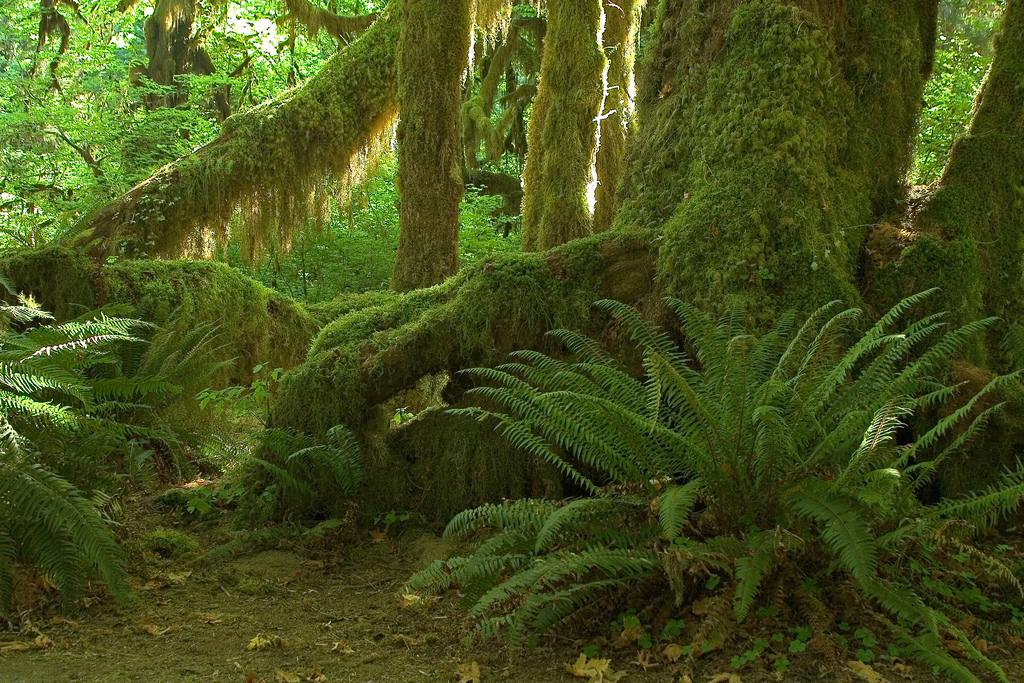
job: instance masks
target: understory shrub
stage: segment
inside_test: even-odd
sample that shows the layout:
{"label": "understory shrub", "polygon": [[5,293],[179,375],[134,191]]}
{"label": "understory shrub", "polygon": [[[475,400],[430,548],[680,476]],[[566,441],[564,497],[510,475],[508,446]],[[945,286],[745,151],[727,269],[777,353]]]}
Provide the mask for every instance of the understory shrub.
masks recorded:
{"label": "understory shrub", "polygon": [[[933,566],[949,548],[980,555],[972,539],[986,532],[1024,497],[1024,468],[1004,475],[998,485],[964,498],[925,505],[917,495],[1000,406],[995,396],[1017,376],[997,376],[977,394],[954,405],[959,386],[947,380],[949,362],[970,339],[993,322],[990,318],[947,331],[943,314],[929,315],[892,332],[900,319],[930,293],[904,299],[851,345],[843,342],[863,312],[825,305],[799,326],[790,312],[763,336],[746,332],[739,309],[717,322],[685,302],[673,300],[691,356],[629,306],[609,301],[600,302],[629,332],[643,354],[643,376],[638,380],[590,338],[565,330],[552,333],[577,357],[573,363],[530,351],[519,351],[507,365],[470,371],[488,384],[472,391],[497,407],[493,412],[473,408],[454,411],[497,422],[514,444],[549,461],[591,495],[565,501],[528,499],[476,508],[455,516],[445,532],[450,537],[494,531],[470,556],[436,562],[408,582],[408,592],[460,586],[483,635],[504,634],[513,646],[547,630],[603,594],[660,582],[682,603],[709,598],[694,644],[746,621],[753,608],[792,600],[827,608],[801,586],[802,578],[828,575],[833,583],[848,582],[881,616],[904,651],[958,681],[978,681],[976,674],[946,651],[950,642],[1005,682],[1005,674],[974,647],[962,624],[971,607],[948,597],[948,589],[900,566]],[[1019,592],[1015,575],[996,559],[986,557],[986,566]]]}

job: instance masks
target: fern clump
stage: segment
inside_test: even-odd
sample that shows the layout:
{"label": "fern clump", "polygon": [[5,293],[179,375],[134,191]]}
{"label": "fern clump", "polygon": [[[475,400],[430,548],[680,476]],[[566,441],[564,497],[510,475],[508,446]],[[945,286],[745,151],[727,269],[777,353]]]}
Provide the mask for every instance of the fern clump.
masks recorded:
{"label": "fern clump", "polygon": [[[624,325],[644,356],[640,380],[588,338],[568,330],[553,333],[577,357],[574,363],[523,350],[504,366],[471,370],[489,385],[472,390],[498,409],[452,411],[497,421],[513,444],[550,462],[592,495],[564,502],[524,500],[465,511],[451,520],[448,536],[496,530],[471,556],[436,563],[410,580],[410,591],[460,584],[485,635],[503,632],[513,644],[555,625],[601,593],[633,587],[650,577],[665,579],[679,602],[696,600],[714,584],[706,623],[744,622],[753,606],[788,599],[801,590],[799,577],[830,570],[834,580],[847,580],[884,614],[904,650],[960,681],[976,681],[975,675],[942,648],[943,639],[957,639],[962,649],[1004,681],[1002,672],[978,652],[958,626],[964,614],[923,583],[886,568],[888,561],[906,554],[927,555],[947,541],[966,545],[1024,497],[1024,469],[1006,475],[996,487],[967,498],[924,504],[919,495],[941,465],[1001,407],[991,396],[1017,378],[998,376],[968,401],[940,412],[934,409],[953,397],[959,386],[946,380],[949,362],[968,341],[994,321],[984,320],[946,331],[942,314],[929,315],[894,332],[897,321],[929,293],[903,300],[851,345],[843,342],[862,312],[825,305],[798,327],[793,314],[785,315],[769,333],[758,336],[744,330],[741,311],[716,322],[687,303],[673,300],[691,356],[629,306],[607,301],[599,303]],[[906,438],[912,417],[917,437]]]}

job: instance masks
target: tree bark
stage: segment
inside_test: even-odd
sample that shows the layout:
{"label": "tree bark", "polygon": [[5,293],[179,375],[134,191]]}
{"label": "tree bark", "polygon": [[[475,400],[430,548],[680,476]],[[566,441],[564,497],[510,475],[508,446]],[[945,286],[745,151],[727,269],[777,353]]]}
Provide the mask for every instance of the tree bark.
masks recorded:
{"label": "tree bark", "polygon": [[591,177],[596,147],[596,119],[600,111],[602,91],[601,82],[607,62],[600,46],[601,0],[561,0],[550,4],[538,88],[529,122],[527,159],[524,173],[523,248],[528,251],[545,250],[592,233],[592,222],[587,192]]}
{"label": "tree bark", "polygon": [[931,63],[926,15],[934,16],[934,0],[867,0],[853,4],[821,1],[737,0],[707,4],[696,0],[667,0],[662,6],[650,54],[644,65],[638,108],[640,136],[630,153],[617,225],[624,228],[662,226],[666,237],[659,258],[659,276],[669,293],[719,312],[737,297],[746,305],[750,324],[765,327],[784,309],[810,310],[833,298],[856,304],[861,299],[854,284],[865,227],[902,197],[902,184],[910,159],[924,82]]}
{"label": "tree bark", "polygon": [[602,40],[606,51],[610,51],[602,115],[599,125],[596,171],[598,183],[595,193],[595,203],[593,223],[595,233],[610,229],[619,207],[618,188],[623,171],[627,140],[632,130],[635,111],[635,90],[634,67],[636,52],[636,34],[644,0],[620,0],[619,4],[604,0],[605,27]]}
{"label": "tree bark", "polygon": [[935,310],[951,311],[955,322],[965,323],[983,316],[999,316],[1005,323],[991,329],[986,346],[976,349],[976,362],[998,370],[1008,369],[999,345],[1008,326],[1019,325],[1024,318],[1024,102],[1024,2],[1012,0],[1005,7],[1002,29],[996,40],[993,62],[975,101],[972,120],[966,135],[955,143],[939,182],[910,203],[907,212],[877,226],[868,243],[871,295],[883,306],[912,292],[932,287],[942,288],[931,304]]}
{"label": "tree bark", "polygon": [[462,153],[459,119],[462,77],[468,63],[472,27],[469,0],[406,0],[399,58],[399,98],[401,117],[398,128],[398,170],[397,185],[400,196],[400,233],[392,289],[404,291],[438,284],[458,270],[459,205],[464,191],[460,170]]}
{"label": "tree bark", "polygon": [[244,208],[243,247],[251,253],[259,252],[272,236],[287,245],[297,222],[322,210],[324,198],[337,187],[329,179],[343,177],[351,170],[354,159],[392,125],[398,110],[395,55],[401,27],[401,6],[393,4],[369,31],[327,62],[321,71],[307,83],[258,108],[227,120],[218,139],[187,157],[166,166],[84,221],[82,235],[76,244],[87,248],[92,257],[102,259],[112,254],[176,257],[184,255],[205,256],[210,250],[213,238],[225,236],[227,221],[236,209]]}

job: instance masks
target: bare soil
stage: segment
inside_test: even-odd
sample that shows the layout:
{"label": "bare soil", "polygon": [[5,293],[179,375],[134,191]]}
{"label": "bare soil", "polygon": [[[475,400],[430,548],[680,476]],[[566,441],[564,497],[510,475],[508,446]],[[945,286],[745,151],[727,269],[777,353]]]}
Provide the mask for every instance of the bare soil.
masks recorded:
{"label": "bare soil", "polygon": [[[792,666],[785,675],[775,672],[766,656],[737,669],[729,662],[744,646],[734,645],[693,660],[668,661],[662,644],[645,653],[632,646],[616,650],[605,638],[576,638],[564,634],[547,637],[532,651],[509,651],[500,641],[466,642],[469,628],[453,591],[428,605],[404,606],[399,590],[412,573],[451,551],[447,542],[433,535],[385,534],[373,530],[343,544],[322,543],[300,547],[286,540],[273,547],[213,562],[201,554],[188,559],[136,558],[132,579],[140,599],[136,605],[117,606],[97,588],[98,599],[84,601],[80,612],[61,615],[51,602],[26,612],[0,636],[0,683],[57,682],[119,683],[126,681],[167,682],[220,681],[235,683],[351,682],[362,683],[506,681],[548,683],[588,682],[566,670],[586,646],[601,643],[599,657],[610,658],[610,671],[625,671],[623,681],[641,683],[693,681],[735,683],[868,680],[849,670],[826,670],[811,652],[791,655]],[[875,662],[870,671],[891,682],[944,680],[901,662]],[[1004,665],[1011,681],[1024,679],[1024,669],[1008,658]],[[209,548],[224,538],[222,530],[195,535]],[[149,528],[170,521],[150,511],[141,526]],[[608,633],[607,622],[594,625],[593,633]]]}

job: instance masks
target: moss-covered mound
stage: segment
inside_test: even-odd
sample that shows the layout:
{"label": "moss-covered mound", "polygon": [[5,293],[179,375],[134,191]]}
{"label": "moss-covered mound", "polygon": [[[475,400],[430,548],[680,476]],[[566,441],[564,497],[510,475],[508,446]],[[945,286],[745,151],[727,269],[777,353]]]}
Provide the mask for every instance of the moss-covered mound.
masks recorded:
{"label": "moss-covered mound", "polygon": [[0,270],[20,292],[32,295],[45,309],[53,311],[60,322],[108,304],[126,304],[133,310],[128,314],[158,325],[174,324],[188,328],[207,323],[218,323],[223,340],[229,343],[222,355],[236,360],[225,381],[241,384],[251,382],[251,369],[259,362],[288,369],[303,361],[310,341],[320,326],[301,305],[220,263],[180,261],[125,261],[98,267],[79,251],[58,247],[49,247],[41,250],[13,250],[0,255]]}

